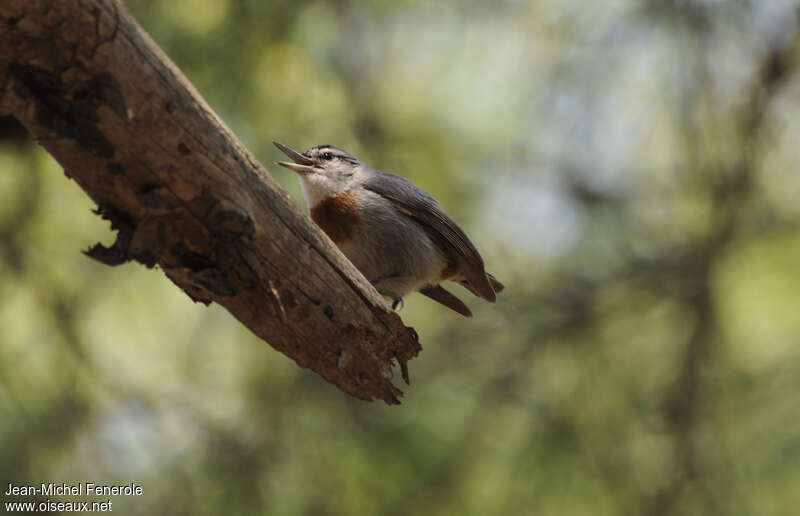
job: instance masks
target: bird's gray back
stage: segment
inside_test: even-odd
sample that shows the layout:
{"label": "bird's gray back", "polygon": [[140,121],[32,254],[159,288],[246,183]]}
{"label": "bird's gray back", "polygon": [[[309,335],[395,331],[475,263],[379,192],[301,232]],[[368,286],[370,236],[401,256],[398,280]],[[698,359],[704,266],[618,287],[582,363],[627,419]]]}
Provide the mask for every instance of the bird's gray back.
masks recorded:
{"label": "bird's gray back", "polygon": [[359,179],[363,188],[389,200],[404,217],[413,221],[426,233],[429,239],[436,243],[448,265],[453,265],[455,270],[472,286],[476,294],[490,301],[495,301],[495,293],[491,286],[485,273],[483,260],[478,251],[464,232],[444,211],[436,199],[407,179],[392,173],[365,169],[363,179]]}
{"label": "bird's gray back", "polygon": [[437,283],[445,261],[444,252],[439,243],[417,221],[398,212],[397,206],[390,200],[376,192],[362,187],[374,178],[372,174],[381,174],[381,180],[393,181],[392,189],[401,188],[414,195],[423,195],[435,203],[434,198],[406,179],[392,174],[370,170],[353,181],[358,183],[358,209],[360,218],[363,222],[358,234],[351,245],[345,243],[342,250],[371,282],[388,277],[405,278],[408,283],[403,285],[404,292],[396,292],[401,295],[429,284]]}

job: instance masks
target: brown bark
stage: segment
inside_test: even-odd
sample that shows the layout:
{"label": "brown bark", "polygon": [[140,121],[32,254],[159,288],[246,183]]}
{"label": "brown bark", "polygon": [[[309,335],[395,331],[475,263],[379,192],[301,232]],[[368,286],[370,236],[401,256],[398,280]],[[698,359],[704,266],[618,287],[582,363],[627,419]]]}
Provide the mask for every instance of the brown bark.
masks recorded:
{"label": "brown bark", "polygon": [[393,361],[397,359],[406,377],[406,362],[420,351],[414,330],[406,328],[363,277],[287,195],[218,118],[180,72],[143,31],[118,0],[4,0],[0,5],[0,113],[13,114],[99,206],[99,211],[120,232],[113,247],[96,246],[86,253],[110,266],[130,260],[157,266],[195,301],[220,303],[248,328],[303,367],[310,368],[355,397],[396,403],[401,392],[391,383]]}

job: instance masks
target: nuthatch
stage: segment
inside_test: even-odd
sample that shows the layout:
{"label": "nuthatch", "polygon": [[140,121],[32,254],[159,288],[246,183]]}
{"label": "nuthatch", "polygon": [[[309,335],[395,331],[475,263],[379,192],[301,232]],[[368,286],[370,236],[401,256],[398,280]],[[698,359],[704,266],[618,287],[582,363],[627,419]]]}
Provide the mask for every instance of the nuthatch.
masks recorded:
{"label": "nuthatch", "polygon": [[344,150],[328,145],[314,147],[301,154],[279,142],[272,142],[294,162],[275,162],[298,173],[304,196],[310,208],[311,217],[382,295],[391,300],[395,309],[406,294],[417,291],[467,317],[473,315],[464,303],[441,286],[440,282],[447,280],[459,282],[475,295],[493,303],[504,286],[492,276],[485,272],[483,259],[464,232],[444,211],[436,199],[408,180],[395,174],[375,170]]}

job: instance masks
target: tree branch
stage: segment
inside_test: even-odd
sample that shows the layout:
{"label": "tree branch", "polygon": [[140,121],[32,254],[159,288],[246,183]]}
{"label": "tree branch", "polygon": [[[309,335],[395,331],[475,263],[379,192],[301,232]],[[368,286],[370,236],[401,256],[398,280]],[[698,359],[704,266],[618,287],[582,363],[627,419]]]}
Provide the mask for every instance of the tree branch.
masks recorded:
{"label": "tree branch", "polygon": [[132,259],[150,267],[156,265],[195,301],[219,303],[257,335],[304,367],[311,369],[355,397],[396,403],[401,391],[391,384],[393,360],[397,359],[407,379],[406,362],[421,350],[413,329],[407,329],[367,281],[298,207],[216,116],[183,75],[142,30],[119,0],[4,0],[0,6],[0,113],[12,113],[99,206],[98,212],[119,232],[113,247],[94,246],[86,254],[112,266]]}

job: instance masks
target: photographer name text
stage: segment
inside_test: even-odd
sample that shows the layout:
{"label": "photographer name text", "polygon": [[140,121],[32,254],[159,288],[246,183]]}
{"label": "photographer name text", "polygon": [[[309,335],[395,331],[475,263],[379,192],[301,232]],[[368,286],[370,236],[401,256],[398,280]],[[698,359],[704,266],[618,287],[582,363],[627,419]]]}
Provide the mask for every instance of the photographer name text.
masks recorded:
{"label": "photographer name text", "polygon": [[141,496],[143,491],[140,485],[133,483],[119,485],[99,484],[91,482],[79,482],[74,484],[60,483],[42,483],[38,485],[16,485],[10,482],[4,494],[7,496],[30,496],[34,495],[41,496]]}

